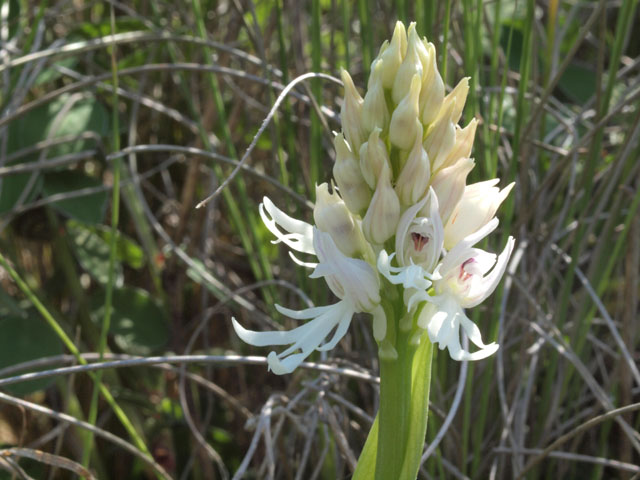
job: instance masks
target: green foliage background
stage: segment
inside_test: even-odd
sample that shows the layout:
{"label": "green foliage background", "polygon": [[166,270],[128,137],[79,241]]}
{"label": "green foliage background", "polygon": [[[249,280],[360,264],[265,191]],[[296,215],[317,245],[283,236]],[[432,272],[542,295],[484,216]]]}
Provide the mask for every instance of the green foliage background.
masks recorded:
{"label": "green foliage background", "polygon": [[[357,319],[339,349],[310,359],[337,367],[330,373],[304,369],[284,378],[268,374],[263,360],[247,356],[267,354],[240,343],[229,326],[232,314],[254,329],[292,328],[272,307],[275,302],[294,308],[331,301],[329,294],[286,257],[259,219],[257,206],[265,194],[296,217],[310,219],[315,184],[330,180],[333,158],[332,131],[339,130],[340,85],[323,78],[294,87],[234,180],[203,209],[193,208],[229,176],[284,86],[308,70],[338,76],[339,68],[347,68],[360,88],[365,87],[370,64],[397,19],[417,22],[418,31],[437,46],[440,69],[450,87],[465,75],[473,78],[463,122],[478,118],[473,182],[496,177],[518,184],[499,214],[501,225],[494,251],[512,234],[518,243],[504,286],[472,318],[502,346],[496,357],[464,367],[437,352],[427,442],[439,442],[421,469],[420,478],[633,478],[640,474],[638,327],[640,283],[640,18],[637,1],[529,0],[356,1],[338,0],[129,1],[125,2],[4,0],[0,2],[0,254],[0,407],[1,477],[23,472],[35,478],[69,478],[89,468],[99,478],[231,478],[349,478],[377,408],[375,345],[366,319]],[[125,361],[161,355],[147,365],[119,365],[91,374],[67,371],[28,383],[16,375],[101,359]],[[94,439],[81,424],[69,429],[70,418],[98,426]],[[106,431],[130,443],[129,450],[102,435]],[[625,405],[628,411],[598,419],[599,415]]]}

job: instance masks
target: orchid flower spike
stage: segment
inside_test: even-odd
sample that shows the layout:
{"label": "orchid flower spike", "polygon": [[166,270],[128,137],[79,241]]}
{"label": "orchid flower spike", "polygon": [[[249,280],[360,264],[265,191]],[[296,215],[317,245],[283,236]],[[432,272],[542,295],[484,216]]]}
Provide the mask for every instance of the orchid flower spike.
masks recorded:
{"label": "orchid flower spike", "polygon": [[[465,309],[479,304],[494,291],[504,272],[515,241],[511,237],[498,257],[473,246],[497,227],[496,211],[514,185],[498,189],[499,178],[467,186],[467,177],[476,164],[471,155],[477,126],[475,118],[465,127],[458,125],[469,90],[469,78],[463,78],[445,97],[445,85],[438,68],[435,46],[418,35],[415,23],[407,28],[399,21],[390,40],[383,44],[371,67],[368,89],[362,96],[349,73],[343,70],[344,97],[340,114],[342,129],[334,138],[335,155],[334,180],[317,186],[313,225],[290,217],[265,197],[259,208],[261,218],[278,243],[288,245],[293,261],[312,270],[310,278],[323,278],[338,299],[338,303],[296,311],[276,305],[281,314],[307,322],[289,331],[261,332],[246,330],[234,318],[233,325],[241,339],[255,346],[288,345],[282,352],[268,354],[269,368],[277,374],[290,373],[314,351],[332,349],[346,333],[354,313],[370,313],[373,317],[373,335],[378,343],[380,359],[394,360],[403,350],[403,341],[413,345],[428,337],[457,360],[476,360],[494,353],[499,345],[483,343],[479,328],[465,315]],[[471,353],[460,346],[460,326],[479,349]],[[404,333],[411,329],[411,337],[395,335],[397,325]],[[401,319],[390,315],[404,310]]]}

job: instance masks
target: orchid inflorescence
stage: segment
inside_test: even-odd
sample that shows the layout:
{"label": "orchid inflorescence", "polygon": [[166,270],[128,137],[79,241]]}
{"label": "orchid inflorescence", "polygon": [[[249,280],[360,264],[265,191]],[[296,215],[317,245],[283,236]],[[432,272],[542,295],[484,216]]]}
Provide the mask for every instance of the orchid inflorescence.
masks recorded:
{"label": "orchid inflorescence", "polygon": [[[495,212],[515,184],[500,190],[497,179],[466,185],[466,177],[475,165],[470,156],[477,125],[475,118],[464,129],[458,125],[469,88],[469,78],[462,79],[448,95],[436,64],[435,46],[418,36],[414,22],[407,29],[398,21],[390,42],[386,40],[372,64],[367,93],[362,98],[347,71],[342,71],[345,95],[341,110],[342,132],[334,136],[336,159],[332,174],[338,187],[326,183],[316,186],[315,225],[291,218],[265,197],[259,212],[269,230],[293,251],[290,256],[299,264],[312,269],[311,278],[323,277],[339,301],[335,304],[296,311],[276,306],[279,312],[294,319],[309,321],[290,331],[258,332],[245,329],[233,318],[233,326],[241,339],[254,346],[289,345],[283,352],[268,354],[269,368],[276,374],[290,373],[315,350],[331,350],[346,333],[354,313],[365,312],[373,316],[373,332],[382,359],[396,356],[394,328],[413,332],[409,341],[419,343],[426,331],[431,342],[447,349],[454,360],[478,360],[493,354],[499,348],[496,343],[484,344],[478,326],[466,316],[465,310],[481,303],[494,291],[504,273],[514,245],[512,236],[499,256],[473,247],[499,226]],[[399,297],[405,314],[397,325],[389,326]],[[471,353],[461,347],[460,326],[477,349]]]}

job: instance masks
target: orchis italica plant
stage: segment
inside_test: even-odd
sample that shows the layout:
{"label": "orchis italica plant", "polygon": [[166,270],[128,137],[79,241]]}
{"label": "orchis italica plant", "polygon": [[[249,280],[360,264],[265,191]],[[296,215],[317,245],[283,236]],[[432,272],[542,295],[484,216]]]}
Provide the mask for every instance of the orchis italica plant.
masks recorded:
{"label": "orchis italica plant", "polygon": [[[341,110],[342,132],[335,136],[336,161],[332,172],[337,186],[331,190],[326,183],[316,187],[315,226],[288,216],[265,197],[259,214],[273,235],[296,253],[290,253],[296,263],[312,269],[311,278],[323,277],[339,301],[331,305],[295,311],[275,306],[283,315],[307,322],[290,331],[260,332],[245,330],[234,318],[233,325],[240,338],[253,346],[288,345],[283,351],[268,354],[269,368],[276,374],[290,373],[315,350],[331,350],[346,333],[354,313],[371,313],[373,335],[378,345],[380,365],[380,408],[358,463],[354,478],[407,479],[416,478],[425,437],[433,344],[446,349],[453,360],[478,360],[488,357],[500,347],[495,343],[485,343],[477,325],[465,315],[465,310],[478,305],[494,291],[504,273],[515,242],[510,236],[502,253],[497,256],[474,246],[499,226],[495,212],[514,185],[499,190],[498,178],[466,186],[466,178],[474,166],[471,151],[477,125],[474,119],[463,129],[458,124],[470,85],[466,77],[447,95],[437,65],[434,45],[419,37],[413,22],[408,29],[398,21],[390,42],[386,40],[372,64],[367,93],[362,98],[347,71],[342,71],[345,95]],[[461,346],[461,329],[476,347],[469,352]]]}

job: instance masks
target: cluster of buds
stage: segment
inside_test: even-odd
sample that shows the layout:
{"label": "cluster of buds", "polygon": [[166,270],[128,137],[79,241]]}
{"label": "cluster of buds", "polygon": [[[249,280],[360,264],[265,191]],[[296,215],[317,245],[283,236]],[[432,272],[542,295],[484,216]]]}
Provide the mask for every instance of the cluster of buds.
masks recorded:
{"label": "cluster of buds", "polygon": [[[341,110],[342,132],[334,137],[336,157],[333,173],[337,189],[324,184],[316,187],[315,226],[293,219],[278,209],[266,197],[261,207],[262,219],[278,239],[297,251],[318,256],[318,263],[309,263],[294,257],[298,263],[313,268],[312,277],[323,276],[340,301],[335,305],[296,312],[278,307],[288,316],[313,320],[289,332],[254,332],[246,330],[234,321],[235,330],[243,340],[254,345],[292,345],[289,349],[269,357],[269,367],[277,373],[291,372],[313,349],[329,349],[343,336],[354,312],[367,312],[373,315],[373,333],[380,346],[381,355],[393,355],[394,349],[386,337],[388,319],[385,315],[385,282],[401,287],[410,322],[399,328],[413,328],[417,342],[426,329],[431,341],[448,350],[453,359],[481,359],[495,352],[497,344],[484,345],[477,326],[465,315],[464,309],[477,305],[494,291],[504,272],[515,241],[511,238],[499,256],[472,247],[497,227],[496,211],[514,184],[500,190],[497,186],[498,178],[466,186],[466,180],[475,163],[470,157],[477,125],[475,118],[464,129],[458,125],[469,89],[468,78],[464,78],[448,94],[437,66],[435,46],[420,38],[413,22],[408,29],[398,21],[390,42],[386,40],[372,66],[366,94],[362,97],[348,73],[342,70],[345,95]],[[479,350],[471,353],[462,349],[459,337],[460,325]],[[319,345],[335,327],[335,334],[325,345]]]}

